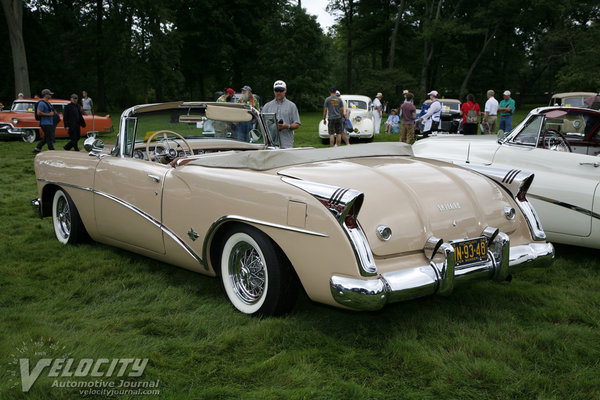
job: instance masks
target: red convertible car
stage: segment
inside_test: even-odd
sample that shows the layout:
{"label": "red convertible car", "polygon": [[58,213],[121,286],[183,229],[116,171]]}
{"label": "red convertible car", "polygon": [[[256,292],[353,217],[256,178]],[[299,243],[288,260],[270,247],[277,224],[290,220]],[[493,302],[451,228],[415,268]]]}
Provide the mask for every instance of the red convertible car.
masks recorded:
{"label": "red convertible car", "polygon": [[[0,136],[13,136],[22,137],[24,141],[31,143],[43,137],[43,133],[40,128],[39,121],[35,119],[34,110],[39,99],[14,100],[10,111],[0,112]],[[101,133],[112,132],[113,129],[110,115],[101,116],[95,115],[84,115],[85,122],[86,126],[81,128],[81,136],[89,136]],[[61,121],[56,128],[56,138],[67,138],[68,134],[64,127],[64,124],[62,119],[63,109],[69,102],[68,100],[54,99],[50,99],[50,102],[53,107],[61,116]]]}

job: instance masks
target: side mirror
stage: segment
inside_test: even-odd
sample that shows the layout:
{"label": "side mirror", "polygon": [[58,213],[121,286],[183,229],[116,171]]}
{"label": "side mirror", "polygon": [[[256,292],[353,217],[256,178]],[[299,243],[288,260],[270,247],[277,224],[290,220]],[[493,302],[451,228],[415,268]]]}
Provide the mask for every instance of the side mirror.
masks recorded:
{"label": "side mirror", "polygon": [[104,148],[104,144],[102,140],[101,139],[97,139],[94,137],[88,137],[84,142],[84,149],[89,152],[90,157],[91,156],[100,156],[100,154]]}

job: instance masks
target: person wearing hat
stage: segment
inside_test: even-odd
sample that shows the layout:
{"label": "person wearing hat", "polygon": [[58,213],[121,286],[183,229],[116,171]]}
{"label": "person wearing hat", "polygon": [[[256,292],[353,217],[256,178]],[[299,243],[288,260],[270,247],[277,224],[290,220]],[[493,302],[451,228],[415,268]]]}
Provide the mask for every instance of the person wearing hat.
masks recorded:
{"label": "person wearing hat", "polygon": [[[260,106],[258,102],[254,97],[252,93],[252,88],[246,84],[242,89],[242,95],[238,101],[239,104],[243,104],[255,108],[256,110],[260,110]],[[238,136],[238,140],[242,141],[247,143],[250,142],[250,132],[253,128],[253,124],[256,123],[256,119],[254,118],[250,121],[242,122],[238,123],[238,127],[237,132]]]}
{"label": "person wearing hat", "polygon": [[22,100],[24,99],[24,95],[21,91],[19,94],[18,92],[17,99],[18,100]]}
{"label": "person wearing hat", "polygon": [[49,150],[54,150],[54,144],[55,129],[57,122],[55,124],[55,115],[56,113],[49,101],[53,94],[49,89],[44,89],[41,93],[43,97],[38,103],[36,112],[40,118],[40,126],[44,134],[44,136],[34,148],[33,153],[37,153],[41,151],[42,147],[47,144]]}
{"label": "person wearing hat", "polygon": [[422,120],[424,124],[423,133],[423,137],[427,137],[432,131],[437,131],[440,122],[442,106],[440,101],[438,99],[438,93],[435,89],[426,94],[430,97],[431,103],[427,111],[423,116],[419,117],[419,120]]}
{"label": "person wearing hat", "polygon": [[224,94],[220,96],[217,100],[217,102],[231,102],[235,93],[233,89],[231,88],[227,88]]}
{"label": "person wearing hat", "polygon": [[80,127],[84,127],[86,126],[84,118],[82,113],[82,109],[78,106],[78,97],[76,94],[72,94],[70,98],[70,103],[65,106],[63,113],[64,126],[69,136],[70,140],[63,148],[68,151],[72,148],[75,151],[79,151],[78,142],[81,136]]}
{"label": "person wearing hat", "polygon": [[278,122],[277,126],[279,133],[280,148],[284,149],[293,147],[294,139],[294,130],[299,128],[301,124],[298,110],[295,104],[286,98],[287,86],[285,82],[281,80],[274,81],[273,90],[275,98],[263,106],[262,113],[274,113]]}
{"label": "person wearing hat", "polygon": [[379,134],[380,132],[381,123],[383,110],[383,106],[381,102],[382,97],[382,93],[378,92],[373,101],[373,105],[372,114],[374,122],[374,134]]}
{"label": "person wearing hat", "polygon": [[340,97],[336,93],[336,88],[332,86],[329,90],[330,96],[325,99],[323,113],[323,123],[327,125],[330,141],[330,148],[335,145],[340,146],[343,137],[345,144],[349,146],[349,139],[343,127],[343,116],[345,115],[345,111],[343,103]]}
{"label": "person wearing hat", "polygon": [[409,90],[405,89],[403,91],[403,95],[404,99],[403,103],[410,102],[412,103],[410,104],[414,104],[414,94],[413,97],[409,100],[407,97],[408,94],[410,93]]}
{"label": "person wearing hat", "polygon": [[503,100],[499,103],[498,110],[501,114],[500,115],[499,129],[505,132],[509,132],[512,128],[512,124],[513,114],[515,110],[515,101],[511,97],[511,93],[509,90],[505,90],[503,94]]}

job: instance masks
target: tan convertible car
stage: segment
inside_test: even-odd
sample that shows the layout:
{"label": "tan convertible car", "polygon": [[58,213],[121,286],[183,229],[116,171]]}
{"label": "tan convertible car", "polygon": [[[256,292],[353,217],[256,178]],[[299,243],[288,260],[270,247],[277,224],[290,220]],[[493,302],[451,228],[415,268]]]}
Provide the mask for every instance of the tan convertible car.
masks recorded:
{"label": "tan convertible car", "polygon": [[221,279],[226,295],[238,311],[254,315],[274,315],[287,312],[292,307],[301,286],[312,300],[354,310],[376,310],[389,303],[435,294],[447,295],[459,284],[485,279],[505,281],[519,268],[551,262],[554,253],[526,196],[533,174],[481,167],[476,171],[443,162],[413,158],[411,147],[400,143],[378,143],[319,149],[309,148],[279,149],[276,114],[261,114],[246,106],[224,103],[178,102],[135,106],[123,112],[117,144],[106,152],[100,139],[86,139],[87,152],[46,151],[35,156],[35,168],[39,198],[33,201],[42,217],[51,216],[57,239],[64,244],[88,238]]}

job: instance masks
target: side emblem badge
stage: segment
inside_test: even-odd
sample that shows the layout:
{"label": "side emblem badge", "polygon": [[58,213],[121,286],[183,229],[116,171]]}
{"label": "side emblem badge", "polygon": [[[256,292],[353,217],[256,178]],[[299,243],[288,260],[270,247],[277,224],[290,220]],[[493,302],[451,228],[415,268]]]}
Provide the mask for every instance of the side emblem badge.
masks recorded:
{"label": "side emblem badge", "polygon": [[191,240],[194,241],[199,237],[198,233],[196,233],[192,227],[188,233],[187,233]]}

